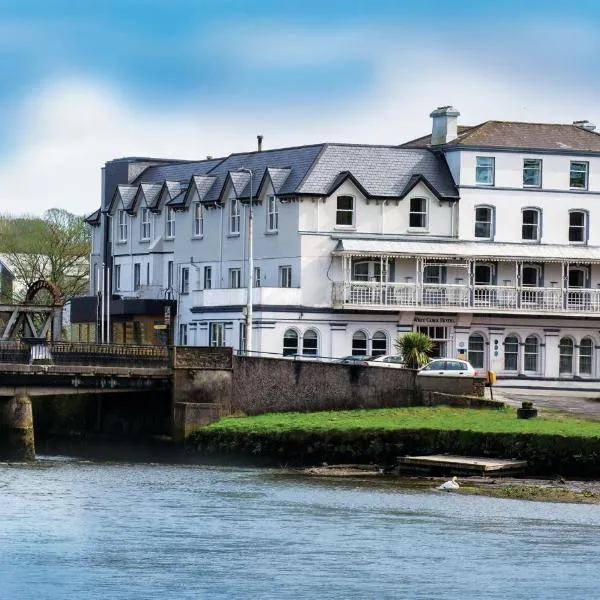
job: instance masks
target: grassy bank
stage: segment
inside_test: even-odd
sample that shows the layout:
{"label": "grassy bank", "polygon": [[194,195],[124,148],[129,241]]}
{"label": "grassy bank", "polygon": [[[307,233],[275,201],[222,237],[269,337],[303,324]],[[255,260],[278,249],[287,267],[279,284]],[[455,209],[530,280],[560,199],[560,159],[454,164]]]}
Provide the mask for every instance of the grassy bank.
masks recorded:
{"label": "grassy bank", "polygon": [[549,413],[534,419],[517,419],[515,408],[506,408],[495,410],[467,409],[439,406],[437,407],[422,407],[320,412],[310,413],[271,413],[248,417],[228,417],[208,426],[205,430],[219,432],[246,433],[268,433],[337,431],[344,432],[366,430],[389,431],[424,429],[430,429],[440,431],[468,431],[486,433],[534,434],[582,437],[600,437],[600,422],[595,422],[572,418],[561,413]]}

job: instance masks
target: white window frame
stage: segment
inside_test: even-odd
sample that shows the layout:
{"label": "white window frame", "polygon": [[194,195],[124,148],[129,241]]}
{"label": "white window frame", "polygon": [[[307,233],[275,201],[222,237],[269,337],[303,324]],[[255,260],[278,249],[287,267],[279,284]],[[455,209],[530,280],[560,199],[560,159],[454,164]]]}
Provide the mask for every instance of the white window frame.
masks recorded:
{"label": "white window frame", "polygon": [[122,265],[118,264],[114,266],[114,271],[113,286],[115,291],[119,291],[121,288],[121,266]]}
{"label": "white window frame", "polygon": [[229,235],[240,235],[241,219],[241,206],[240,201],[236,198],[231,198],[229,202]]}
{"label": "white window frame", "polygon": [[212,289],[212,266],[206,266],[204,267],[203,278],[203,287],[205,290],[210,289]]}
{"label": "white window frame", "polygon": [[167,264],[167,289],[171,289],[173,288],[174,278],[174,261],[168,261]]}
{"label": "white window frame", "polygon": [[[481,205],[479,206],[475,206],[475,216],[474,223],[475,221],[474,236],[477,239],[493,239],[494,235],[495,223],[495,212],[494,207],[486,205]],[[478,224],[479,224],[489,227],[489,235],[478,235]],[[484,211],[482,210],[488,211],[489,215],[489,220],[478,219],[478,211]]]}
{"label": "white window frame", "polygon": [[[524,158],[523,161],[523,187],[528,188],[542,188],[542,159]],[[526,173],[530,173],[537,174],[537,182],[533,183],[526,183]]]}
{"label": "white window frame", "polygon": [[[524,372],[536,373],[539,371],[540,363],[540,347],[541,349],[540,341],[538,337],[532,334],[527,337],[524,342],[523,357],[524,362],[523,367]],[[528,340],[535,340],[535,353],[531,352],[531,343],[528,350]],[[535,369],[528,368],[531,364],[532,357],[535,357]]]}
{"label": "white window frame", "polygon": [[292,288],[292,265],[284,265],[279,267],[279,287],[284,288]]}
{"label": "white window frame", "polygon": [[[288,328],[284,333],[283,339],[282,352],[282,356],[288,356],[297,354],[299,350],[300,338],[298,331],[292,328]],[[289,340],[294,340],[296,344],[291,344]],[[286,345],[286,339],[289,342]]]}
{"label": "white window frame", "polygon": [[[356,224],[356,217],[355,213],[356,205],[356,200],[354,196],[348,195],[337,195],[336,202],[336,209],[335,228],[355,228]],[[346,202],[344,201],[350,200],[351,206],[350,208],[344,207],[340,208],[340,201]],[[348,214],[350,217],[350,223],[348,223]]]}
{"label": "white window frame", "polygon": [[180,294],[184,295],[189,294],[190,288],[190,267],[181,267],[180,272]]}
{"label": "white window frame", "polygon": [[225,345],[225,328],[224,323],[220,322],[209,322],[209,345],[212,347],[221,347]]}
{"label": "white window frame", "polygon": [[[302,355],[307,356],[319,356],[319,350],[320,344],[319,333],[317,329],[311,327],[305,331],[302,337]],[[311,347],[309,348],[305,345],[307,340],[311,340],[311,345],[312,347],[312,341],[316,340],[315,348]],[[310,336],[307,334],[311,334]]]}
{"label": "white window frame", "polygon": [[256,289],[261,287],[261,268],[259,267],[254,267],[254,274],[253,285]]}
{"label": "white window frame", "polygon": [[[422,197],[412,197],[409,201],[409,230],[424,230],[428,229],[429,220],[428,217],[428,206],[429,204],[427,199]],[[422,224],[416,225],[412,223],[414,217],[419,220]]]}
{"label": "white window frame", "polygon": [[204,215],[204,211],[202,203],[198,201],[194,203],[194,208],[193,231],[193,237],[202,237],[203,235]]}
{"label": "white window frame", "polygon": [[267,195],[267,232],[274,233],[278,231],[279,214],[277,202],[277,197],[274,195]]}
{"label": "white window frame", "polygon": [[[589,182],[589,161],[570,161],[569,185],[570,189],[574,189],[587,190]],[[584,185],[574,185],[573,175],[582,173],[584,174]]]}
{"label": "white window frame", "polygon": [[133,290],[136,291],[140,289],[141,285],[141,263],[137,262],[133,264]]}
{"label": "white window frame", "polygon": [[[588,220],[589,216],[587,211],[579,209],[574,209],[569,211],[569,220],[568,235],[569,243],[574,244],[581,244],[585,245],[587,242],[587,235],[589,230],[588,225]],[[572,225],[571,218],[575,214],[579,214],[583,215],[583,225]],[[576,231],[581,231],[581,239],[577,240],[571,239],[571,233]]]}
{"label": "white window frame", "polygon": [[237,289],[241,288],[241,268],[230,268],[229,271],[228,278],[229,284],[229,288],[233,289]]}
{"label": "white window frame", "polygon": [[166,238],[171,239],[175,238],[175,210],[171,207],[167,207],[166,212]]}
{"label": "white window frame", "polygon": [[128,216],[127,212],[123,209],[118,211],[118,218],[119,238],[119,242],[127,242],[128,238]]}
{"label": "white window frame", "polygon": [[[522,209],[521,236],[522,241],[535,242],[539,242],[541,239],[542,211],[536,207],[526,207]],[[537,215],[537,223],[525,223],[524,218],[526,213],[530,212]],[[525,237],[524,232],[524,227],[533,227],[534,225],[535,227],[536,237]]]}
{"label": "white window frame", "polygon": [[146,241],[151,240],[151,212],[149,208],[143,207],[141,210],[141,240]]}
{"label": "white window frame", "polygon": [[[487,156],[476,156],[475,177],[475,183],[479,186],[495,186],[495,157]],[[483,174],[491,174],[490,178],[486,176],[480,178]]]}
{"label": "white window frame", "polygon": [[180,323],[179,326],[179,345],[183,346],[187,346],[188,344],[188,325],[185,323]]}

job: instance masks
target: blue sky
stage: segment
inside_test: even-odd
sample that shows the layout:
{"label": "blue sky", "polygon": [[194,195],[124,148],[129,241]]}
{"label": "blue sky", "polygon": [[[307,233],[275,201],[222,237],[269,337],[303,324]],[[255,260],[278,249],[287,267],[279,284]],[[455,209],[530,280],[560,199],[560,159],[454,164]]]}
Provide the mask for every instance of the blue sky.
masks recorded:
{"label": "blue sky", "polygon": [[395,144],[428,132],[430,111],[439,105],[452,104],[461,111],[460,123],[472,124],[489,119],[565,122],[586,118],[600,124],[600,66],[600,3],[532,1],[470,2],[327,0],[301,2],[220,0],[0,0],[0,176],[3,182],[0,213],[39,213],[56,206],[78,213],[91,212],[99,203],[101,165],[114,157],[134,155],[198,158],[254,149],[257,133],[265,135],[265,148],[328,141]]}

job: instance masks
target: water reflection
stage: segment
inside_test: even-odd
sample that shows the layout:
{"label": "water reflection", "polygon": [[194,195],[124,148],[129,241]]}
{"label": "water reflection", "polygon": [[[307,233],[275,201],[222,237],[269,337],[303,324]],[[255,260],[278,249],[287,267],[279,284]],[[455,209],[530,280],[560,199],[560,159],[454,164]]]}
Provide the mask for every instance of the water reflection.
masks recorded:
{"label": "water reflection", "polygon": [[98,462],[49,455],[30,465],[0,465],[0,576],[3,598],[155,598],[260,599],[439,598],[596,598],[595,575],[600,557],[600,508],[595,506],[525,502],[391,487],[387,482],[312,478],[284,475],[272,470],[186,464]]}

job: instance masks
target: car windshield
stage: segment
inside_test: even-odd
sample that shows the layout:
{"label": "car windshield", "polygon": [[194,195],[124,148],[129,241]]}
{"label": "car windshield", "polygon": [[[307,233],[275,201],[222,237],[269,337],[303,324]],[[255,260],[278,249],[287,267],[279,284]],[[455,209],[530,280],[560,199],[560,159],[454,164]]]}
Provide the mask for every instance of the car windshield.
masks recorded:
{"label": "car windshield", "polygon": [[425,370],[443,370],[447,367],[445,367],[446,361],[440,360],[432,362],[423,369]]}

